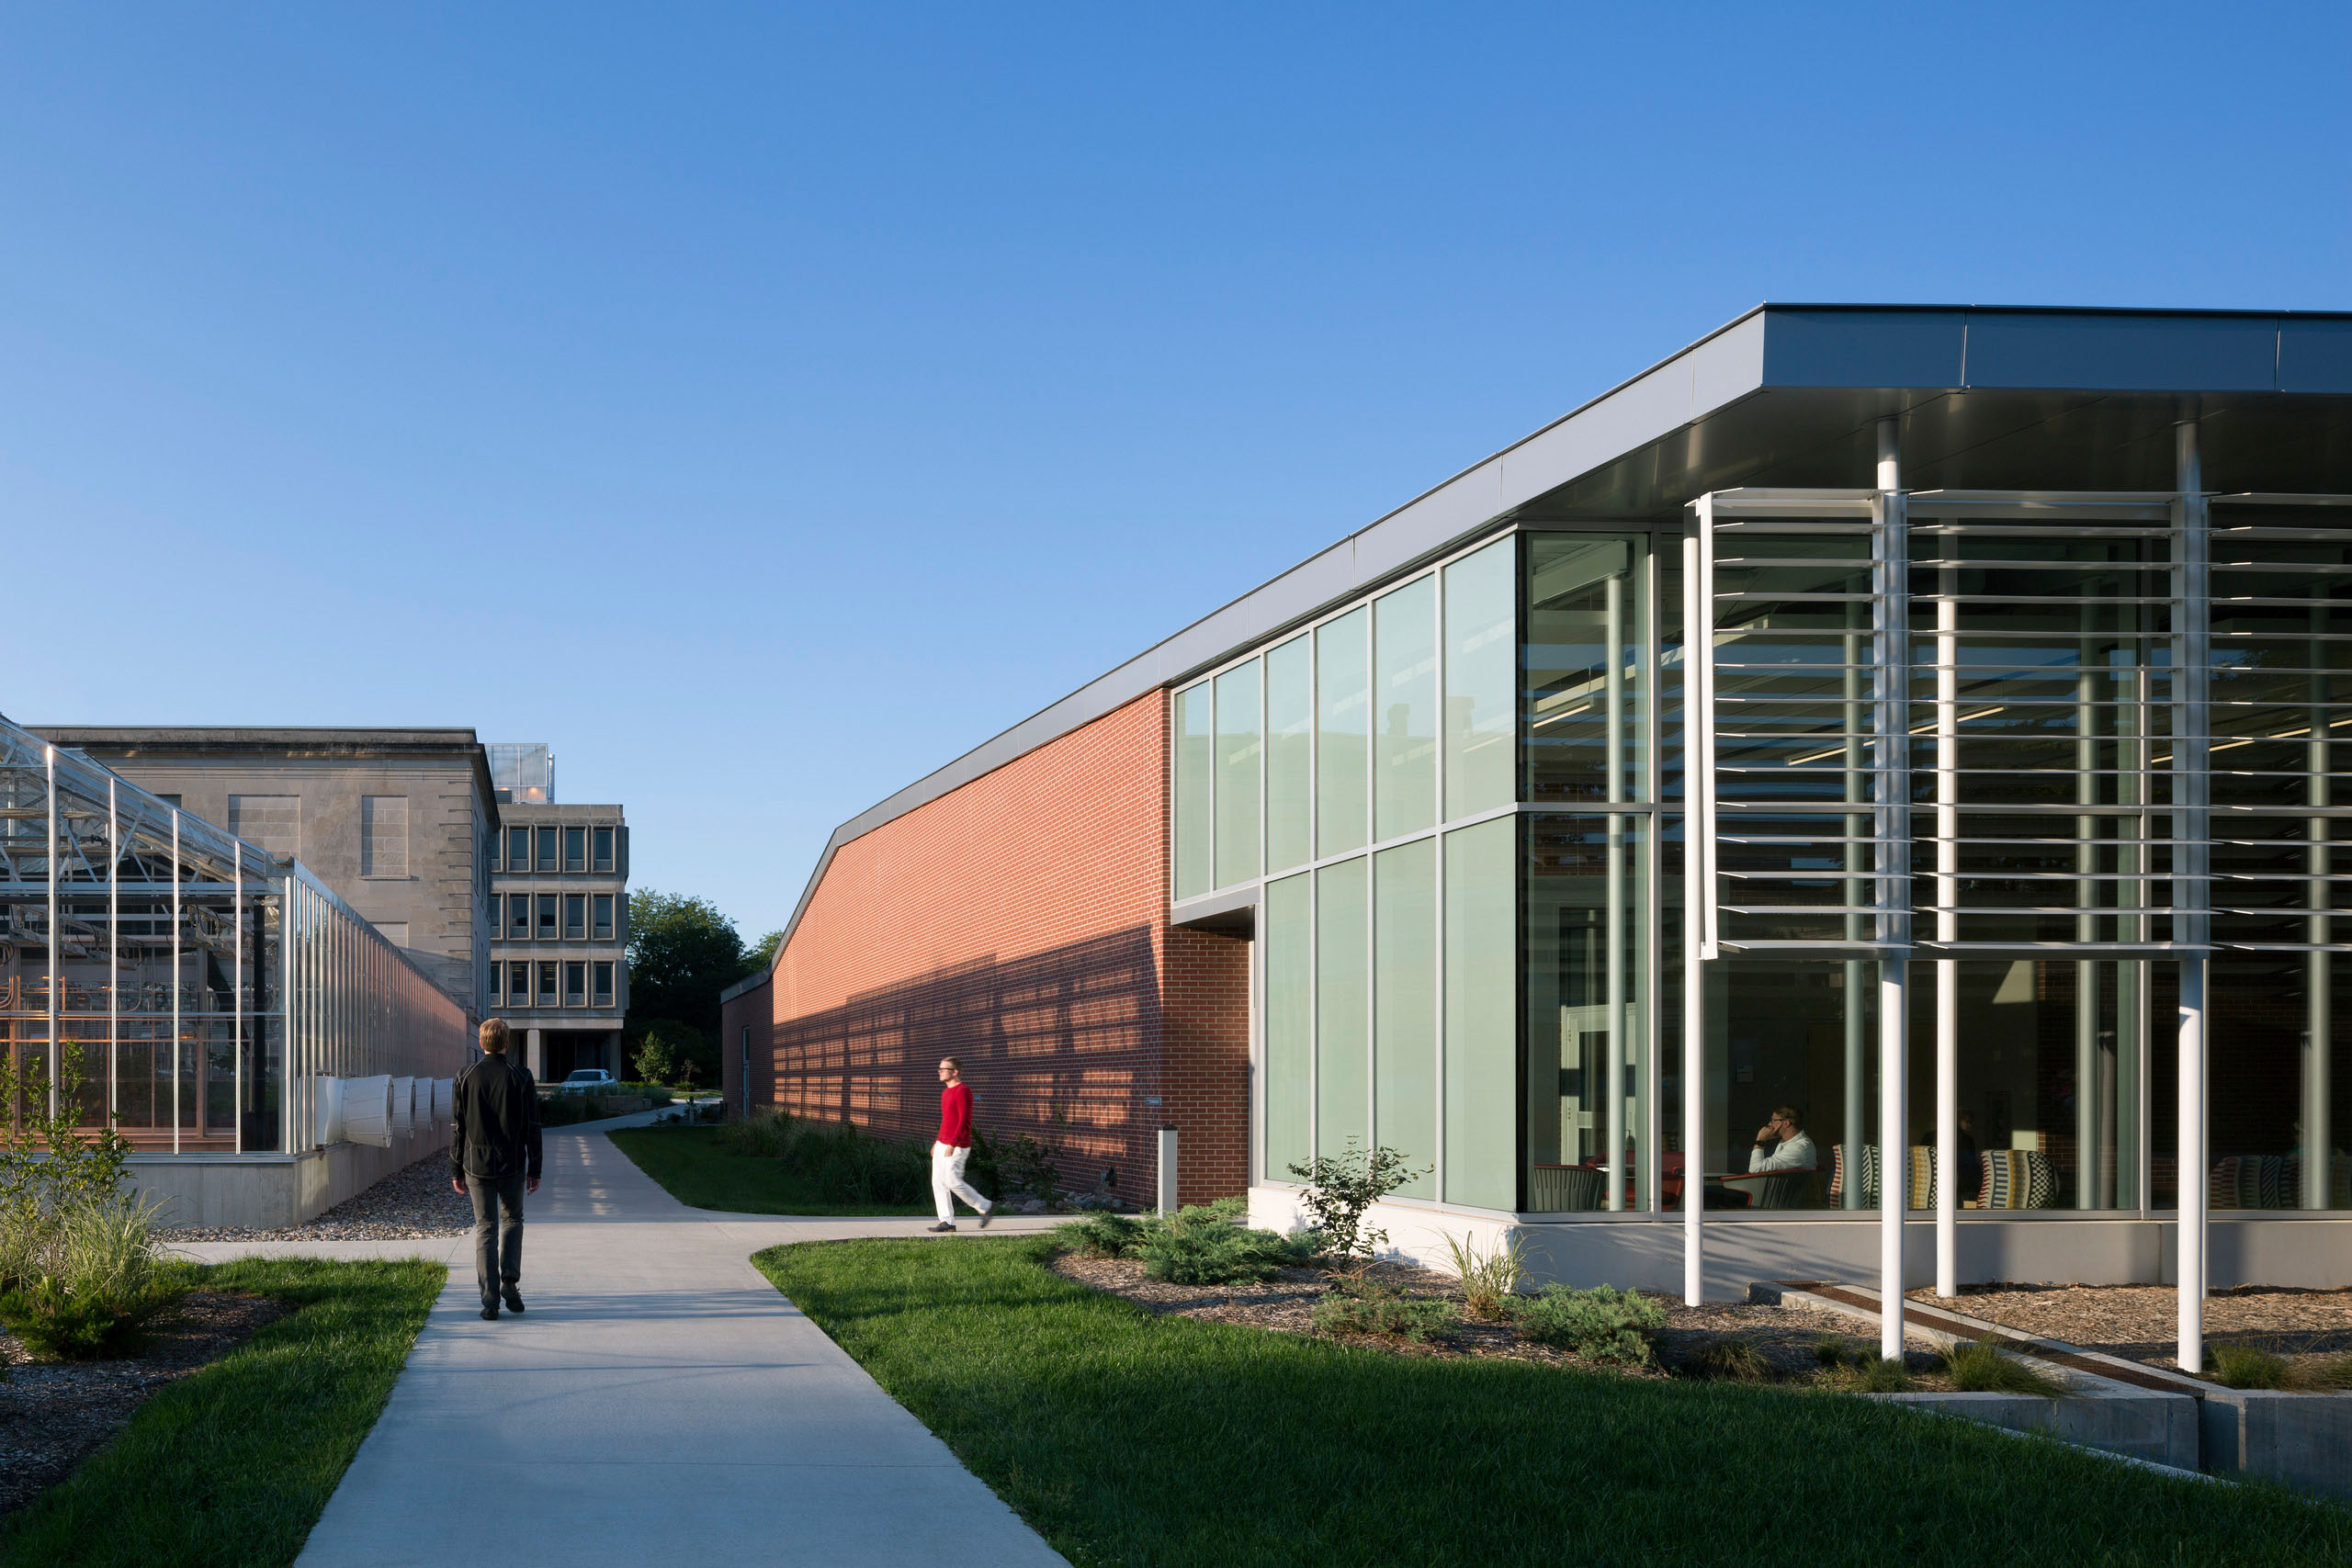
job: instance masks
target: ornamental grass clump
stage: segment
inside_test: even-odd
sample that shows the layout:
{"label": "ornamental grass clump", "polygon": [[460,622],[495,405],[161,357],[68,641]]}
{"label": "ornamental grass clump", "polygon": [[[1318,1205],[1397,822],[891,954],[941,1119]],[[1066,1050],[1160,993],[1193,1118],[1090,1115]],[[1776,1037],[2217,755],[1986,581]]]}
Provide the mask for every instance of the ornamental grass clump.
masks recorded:
{"label": "ornamental grass clump", "polygon": [[1973,1393],[2002,1393],[2052,1397],[2069,1397],[2073,1392],[2067,1385],[1985,1341],[1964,1341],[1948,1348],[1942,1354],[1941,1370],[1958,1391]]}
{"label": "ornamental grass clump", "polygon": [[1821,1387],[1841,1393],[1903,1393],[1915,1391],[1917,1383],[1903,1359],[1883,1358],[1865,1349],[1851,1352],[1821,1380]]}
{"label": "ornamental grass clump", "polygon": [[151,1320],[185,1293],[184,1272],[162,1258],[152,1238],[159,1206],[141,1194],[80,1200],[58,1211],[35,1262],[35,1273],[0,1297],[0,1317],[33,1353],[51,1359],[85,1359],[121,1355],[138,1347]]}
{"label": "ornamental grass clump", "polygon": [[2208,1369],[2217,1381],[2231,1388],[2256,1390],[2283,1390],[2289,1386],[2290,1369],[2287,1359],[2272,1351],[2255,1345],[2227,1342],[2210,1346],[2206,1357]]}
{"label": "ornamental grass clump", "polygon": [[1518,1300],[1513,1315],[1521,1333],[1533,1341],[1573,1352],[1590,1360],[1632,1365],[1646,1364],[1651,1360],[1653,1338],[1666,1325],[1666,1313],[1636,1292],[1604,1285],[1581,1290],[1553,1283],[1538,1296]]}
{"label": "ornamental grass clump", "polygon": [[1758,1382],[1771,1381],[1774,1371],[1770,1360],[1754,1342],[1745,1337],[1736,1337],[1716,1342],[1707,1347],[1697,1359],[1697,1369],[1708,1377],[1736,1382]]}
{"label": "ornamental grass clump", "polygon": [[1507,1235],[1491,1248],[1481,1249],[1473,1238],[1446,1235],[1447,1246],[1470,1315],[1487,1321],[1500,1321],[1509,1317],[1523,1267],[1524,1243],[1516,1233]]}

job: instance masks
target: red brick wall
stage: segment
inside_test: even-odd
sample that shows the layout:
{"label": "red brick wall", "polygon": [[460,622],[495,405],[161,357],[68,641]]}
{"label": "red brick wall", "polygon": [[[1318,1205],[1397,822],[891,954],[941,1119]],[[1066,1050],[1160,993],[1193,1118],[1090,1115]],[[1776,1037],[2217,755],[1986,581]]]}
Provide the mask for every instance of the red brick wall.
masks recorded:
{"label": "red brick wall", "polygon": [[887,1137],[927,1142],[936,1128],[938,1056],[956,1054],[975,1091],[978,1126],[994,1141],[1024,1132],[1057,1147],[1065,1181],[1082,1189],[1110,1168],[1121,1197],[1148,1204],[1156,1189],[1156,1131],[1164,1119],[1180,1128],[1184,1201],[1239,1192],[1247,1183],[1249,946],[1243,941],[1167,927],[1166,696],[1154,692],[841,847],[820,882],[770,983],[730,1003],[725,1022],[731,1105],[742,1026],[752,1027],[752,1100],[826,1120],[847,1119]]}

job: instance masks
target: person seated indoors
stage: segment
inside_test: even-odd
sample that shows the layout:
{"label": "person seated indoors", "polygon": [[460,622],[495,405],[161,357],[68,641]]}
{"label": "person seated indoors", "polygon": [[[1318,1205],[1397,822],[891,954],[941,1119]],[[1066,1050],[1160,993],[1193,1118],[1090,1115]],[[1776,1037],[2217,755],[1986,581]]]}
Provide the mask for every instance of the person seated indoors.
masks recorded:
{"label": "person seated indoors", "polygon": [[1784,1106],[1774,1109],[1770,1121],[1758,1132],[1749,1157],[1748,1169],[1751,1173],[1789,1170],[1810,1170],[1819,1168],[1816,1145],[1803,1130],[1803,1114],[1793,1107]]}

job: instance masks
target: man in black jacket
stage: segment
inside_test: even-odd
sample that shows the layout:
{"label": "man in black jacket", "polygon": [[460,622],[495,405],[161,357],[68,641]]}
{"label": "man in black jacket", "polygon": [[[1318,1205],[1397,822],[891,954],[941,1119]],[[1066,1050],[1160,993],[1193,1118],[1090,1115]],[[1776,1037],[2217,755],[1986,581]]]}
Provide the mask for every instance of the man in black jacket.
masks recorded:
{"label": "man in black jacket", "polygon": [[452,1102],[450,1158],[454,1190],[471,1198],[475,1220],[476,1259],[484,1320],[497,1321],[501,1295],[509,1311],[520,1314],[526,1309],[518,1290],[525,1194],[537,1190],[544,1161],[535,1080],[528,1069],[509,1059],[511,1032],[505,1021],[494,1018],[481,1024],[479,1036],[482,1055],[457,1079]]}

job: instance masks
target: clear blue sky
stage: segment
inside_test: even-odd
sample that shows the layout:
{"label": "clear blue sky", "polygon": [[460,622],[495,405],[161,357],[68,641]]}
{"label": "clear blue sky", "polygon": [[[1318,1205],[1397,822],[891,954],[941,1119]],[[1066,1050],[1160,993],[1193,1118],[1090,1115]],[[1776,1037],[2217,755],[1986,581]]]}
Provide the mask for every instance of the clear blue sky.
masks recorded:
{"label": "clear blue sky", "polygon": [[2352,6],[13,6],[0,16],[0,493],[13,555],[1,709],[20,721],[460,725],[558,748],[561,794],[629,807],[639,885],[708,895],[752,933],[783,922],[832,826],[1185,623],[1764,299],[2324,308],[2352,307]]}

